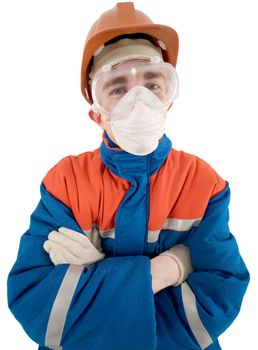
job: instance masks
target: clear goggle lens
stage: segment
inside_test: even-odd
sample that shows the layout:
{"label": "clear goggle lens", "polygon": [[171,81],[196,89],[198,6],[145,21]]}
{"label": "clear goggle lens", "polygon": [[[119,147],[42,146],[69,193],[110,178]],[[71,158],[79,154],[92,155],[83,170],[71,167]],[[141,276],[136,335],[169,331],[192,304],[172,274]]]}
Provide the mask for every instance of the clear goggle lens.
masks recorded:
{"label": "clear goggle lens", "polygon": [[111,112],[116,105],[129,90],[136,86],[143,86],[153,93],[160,101],[163,106],[168,107],[177,96],[178,92],[179,84],[177,73],[174,67],[170,64],[166,62],[162,62],[154,63],[149,60],[143,59],[122,62],[112,67],[108,66],[103,66],[101,70],[94,76],[92,83],[92,95],[95,106],[102,112],[107,114]]}

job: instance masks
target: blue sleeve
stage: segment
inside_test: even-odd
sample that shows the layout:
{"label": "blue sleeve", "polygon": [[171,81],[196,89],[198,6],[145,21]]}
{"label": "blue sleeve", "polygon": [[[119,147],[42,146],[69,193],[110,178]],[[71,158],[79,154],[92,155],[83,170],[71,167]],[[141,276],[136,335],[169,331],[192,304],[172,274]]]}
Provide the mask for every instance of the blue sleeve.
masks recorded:
{"label": "blue sleeve", "polygon": [[229,220],[229,212],[230,190],[227,182],[226,188],[210,200],[203,218],[199,226],[191,229],[182,243],[189,247],[194,271],[189,275],[187,280],[178,287],[168,287],[155,295],[155,301],[158,327],[157,332],[158,349],[163,349],[166,343],[177,349],[220,349],[217,339],[230,325],[239,313],[244,295],[249,282],[249,273],[240,254],[236,240],[230,231],[228,224]]}
{"label": "blue sleeve", "polygon": [[41,198],[37,207],[31,216],[30,228],[21,236],[17,259],[8,276],[8,304],[11,311],[30,338],[40,345],[41,350],[49,348],[71,350],[78,349],[105,350],[124,349],[145,349],[152,350],[156,349],[156,328],[155,309],[150,268],[150,259],[145,256],[130,256],[110,258],[106,258],[87,267],[67,264],[53,265],[43,246],[49,232],[63,226],[82,232],[74,218],[69,208],[49,194],[43,184],[41,184]]}

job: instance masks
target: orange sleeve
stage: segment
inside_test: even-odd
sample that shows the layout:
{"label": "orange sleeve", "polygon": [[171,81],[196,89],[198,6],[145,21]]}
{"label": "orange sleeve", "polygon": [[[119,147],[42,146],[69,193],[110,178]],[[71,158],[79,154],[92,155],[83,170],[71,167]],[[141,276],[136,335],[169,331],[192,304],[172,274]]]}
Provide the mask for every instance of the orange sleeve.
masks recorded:
{"label": "orange sleeve", "polygon": [[198,157],[197,158],[202,165],[205,169],[206,176],[209,178],[209,181],[214,184],[211,192],[210,199],[215,196],[221,192],[226,188],[227,184],[227,183],[215,170],[211,165],[204,160]]}
{"label": "orange sleeve", "polygon": [[67,184],[67,179],[68,177],[70,182],[73,178],[72,173],[72,169],[70,161],[70,155],[61,160],[49,170],[45,176],[42,181],[45,186],[47,190],[51,195],[65,204],[66,206],[71,207],[71,206]]}

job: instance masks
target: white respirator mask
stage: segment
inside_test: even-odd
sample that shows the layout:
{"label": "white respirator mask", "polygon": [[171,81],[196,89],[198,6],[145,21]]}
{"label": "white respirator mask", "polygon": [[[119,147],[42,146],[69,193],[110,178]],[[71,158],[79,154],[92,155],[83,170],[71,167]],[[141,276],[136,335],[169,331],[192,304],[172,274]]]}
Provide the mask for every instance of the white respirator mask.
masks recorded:
{"label": "white respirator mask", "polygon": [[146,88],[142,86],[135,86],[126,93],[116,105],[111,112],[108,122],[118,144],[123,150],[136,155],[147,155],[156,149],[160,139],[163,135],[165,130],[166,116],[166,108],[163,107],[159,99],[151,92]]}

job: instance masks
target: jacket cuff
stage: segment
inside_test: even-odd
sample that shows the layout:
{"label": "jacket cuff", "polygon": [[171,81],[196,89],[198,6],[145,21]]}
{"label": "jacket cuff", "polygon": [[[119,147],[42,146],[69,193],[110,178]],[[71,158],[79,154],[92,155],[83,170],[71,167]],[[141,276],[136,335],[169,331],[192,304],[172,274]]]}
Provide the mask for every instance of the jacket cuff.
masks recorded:
{"label": "jacket cuff", "polygon": [[173,286],[178,286],[188,278],[188,276],[193,270],[190,254],[190,251],[188,247],[184,245],[180,244],[176,245],[168,250],[167,250],[160,254],[161,255],[168,255],[175,259],[180,269],[180,276],[178,282]]}

